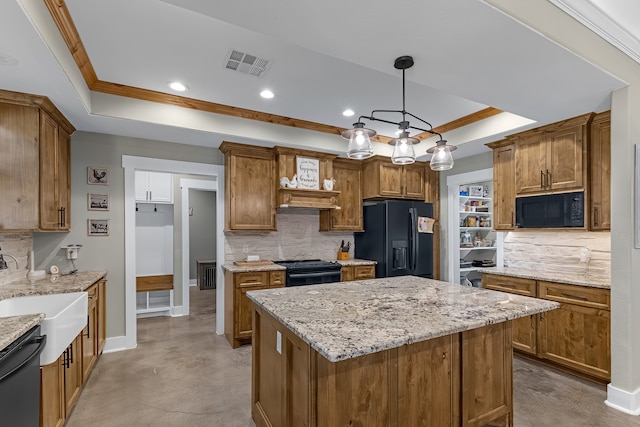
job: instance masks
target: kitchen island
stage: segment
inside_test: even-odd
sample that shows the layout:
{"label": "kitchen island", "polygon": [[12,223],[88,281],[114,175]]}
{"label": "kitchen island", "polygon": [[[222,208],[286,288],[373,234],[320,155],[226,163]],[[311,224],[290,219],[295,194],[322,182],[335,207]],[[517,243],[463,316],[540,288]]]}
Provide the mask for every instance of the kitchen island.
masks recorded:
{"label": "kitchen island", "polygon": [[481,289],[471,288],[406,275],[401,277],[255,291],[247,294],[254,303],[253,332],[252,415],[257,427],[268,426],[460,426],[513,425],[511,320],[557,308],[558,303]]}

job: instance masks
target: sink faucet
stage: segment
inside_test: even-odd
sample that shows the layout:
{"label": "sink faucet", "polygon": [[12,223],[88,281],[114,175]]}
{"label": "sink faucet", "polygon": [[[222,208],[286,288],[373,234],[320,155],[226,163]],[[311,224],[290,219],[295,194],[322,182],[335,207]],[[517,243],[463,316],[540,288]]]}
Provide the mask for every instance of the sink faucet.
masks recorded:
{"label": "sink faucet", "polygon": [[[12,258],[16,264],[16,270],[20,268],[19,267],[17,259],[13,256],[9,254],[0,254],[0,270],[8,269],[9,268],[7,263],[4,258],[4,256],[6,256]],[[0,249],[1,251],[1,247]]]}

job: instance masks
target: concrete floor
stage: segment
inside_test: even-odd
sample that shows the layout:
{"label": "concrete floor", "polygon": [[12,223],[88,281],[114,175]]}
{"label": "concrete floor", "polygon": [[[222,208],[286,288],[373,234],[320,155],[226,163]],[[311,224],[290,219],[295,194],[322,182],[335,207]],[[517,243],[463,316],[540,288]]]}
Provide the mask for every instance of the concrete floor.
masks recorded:
{"label": "concrete floor", "polygon": [[[163,317],[138,319],[138,347],[134,350],[103,355],[94,369],[68,422],[66,427],[119,427],[123,426],[186,427],[254,427],[250,413],[250,393],[251,349],[249,345],[233,351],[224,337],[215,335],[215,291],[191,287],[191,316],[175,318]],[[609,408],[603,403],[606,398],[605,388],[517,358],[514,362],[514,423],[516,427],[572,426],[579,427],[607,427],[640,426],[640,417],[631,416]]]}

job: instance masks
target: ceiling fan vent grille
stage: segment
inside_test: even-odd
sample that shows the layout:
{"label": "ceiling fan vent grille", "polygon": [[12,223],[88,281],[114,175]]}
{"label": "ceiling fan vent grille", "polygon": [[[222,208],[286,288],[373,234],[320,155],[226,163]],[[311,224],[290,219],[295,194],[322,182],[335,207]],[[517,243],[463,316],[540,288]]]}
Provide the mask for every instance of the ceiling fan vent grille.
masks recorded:
{"label": "ceiling fan vent grille", "polygon": [[237,71],[242,73],[260,77],[266,72],[270,62],[269,60],[241,52],[232,49],[227,56],[225,68],[233,71]]}

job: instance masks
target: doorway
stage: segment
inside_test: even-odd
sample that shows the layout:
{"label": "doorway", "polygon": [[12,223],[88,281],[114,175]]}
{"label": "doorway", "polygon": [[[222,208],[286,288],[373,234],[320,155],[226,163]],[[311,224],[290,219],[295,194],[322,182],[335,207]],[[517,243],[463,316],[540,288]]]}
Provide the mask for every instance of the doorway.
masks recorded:
{"label": "doorway", "polygon": [[[122,347],[126,349],[134,349],[137,345],[136,294],[136,256],[135,221],[135,170],[164,172],[177,174],[209,176],[212,189],[216,194],[216,250],[218,254],[224,254],[224,166],[123,155],[121,160],[124,171],[125,250],[124,258],[125,262],[125,335]],[[175,251],[181,256],[182,260],[180,264],[182,271],[180,275],[182,282],[178,291],[182,293],[183,299],[183,305],[173,310],[175,315],[188,314],[188,299],[188,232],[186,247],[184,234],[180,240],[183,251]],[[218,309],[216,315],[217,334],[224,332],[224,309]],[[221,304],[224,300],[224,286],[217,286],[216,297],[217,304]],[[182,202],[182,218],[188,218],[188,204]],[[220,266],[216,272],[216,283],[222,283],[223,279]],[[185,265],[187,266],[186,285],[185,281]]]}

